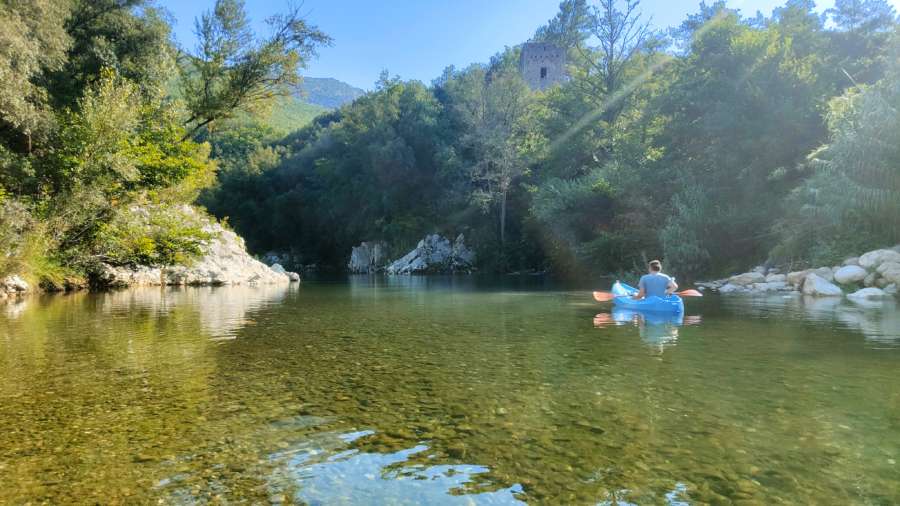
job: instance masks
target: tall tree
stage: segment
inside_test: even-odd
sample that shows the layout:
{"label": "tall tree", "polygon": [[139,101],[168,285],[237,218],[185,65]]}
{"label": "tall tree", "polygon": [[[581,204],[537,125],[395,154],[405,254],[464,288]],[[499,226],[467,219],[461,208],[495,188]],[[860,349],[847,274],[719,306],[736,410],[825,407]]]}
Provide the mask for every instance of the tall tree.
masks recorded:
{"label": "tall tree", "polygon": [[295,5],[287,13],[274,15],[266,20],[272,34],[259,39],[251,29],[242,0],[217,0],[213,10],[205,13],[195,22],[195,31],[199,41],[196,51],[184,54],[185,60],[181,66],[181,87],[190,115],[185,122],[189,137],[195,135],[203,128],[217,120],[231,117],[237,110],[250,111],[271,103],[272,98],[288,96],[300,80],[298,72],[315,53],[318,46],[330,43],[331,39],[316,27],[308,24],[300,14],[299,5]]}
{"label": "tall tree", "polygon": [[34,137],[43,137],[50,133],[54,116],[48,105],[48,93],[43,81],[46,74],[62,67],[65,63],[66,51],[72,41],[64,27],[70,6],[65,2],[50,0],[0,0],[0,136],[3,146],[18,152],[31,152]]}
{"label": "tall tree", "polygon": [[568,50],[573,49],[583,44],[588,37],[591,24],[592,14],[586,0],[563,0],[559,5],[559,11],[555,17],[549,20],[547,24],[539,28],[534,35],[534,40],[551,43]]}

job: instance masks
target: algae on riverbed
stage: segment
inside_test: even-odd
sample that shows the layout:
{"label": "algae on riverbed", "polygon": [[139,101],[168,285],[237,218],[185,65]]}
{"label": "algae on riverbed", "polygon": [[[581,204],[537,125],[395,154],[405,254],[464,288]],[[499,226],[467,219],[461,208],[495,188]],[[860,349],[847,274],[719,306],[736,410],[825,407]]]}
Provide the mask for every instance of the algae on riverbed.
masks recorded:
{"label": "algae on riverbed", "polygon": [[649,322],[594,326],[599,308],[580,292],[514,289],[461,282],[407,286],[367,281],[349,284],[308,284],[302,288],[158,290],[31,299],[23,310],[0,318],[0,481],[0,502],[200,503],[221,501],[453,503],[470,499],[479,504],[628,502],[638,504],[725,503],[892,503],[900,501],[896,462],[900,457],[898,394],[894,387],[900,349],[887,335],[873,342],[841,319],[822,319],[798,310],[803,301],[737,302],[712,298],[688,303],[695,324],[678,327],[678,339],[663,347],[641,339]]}

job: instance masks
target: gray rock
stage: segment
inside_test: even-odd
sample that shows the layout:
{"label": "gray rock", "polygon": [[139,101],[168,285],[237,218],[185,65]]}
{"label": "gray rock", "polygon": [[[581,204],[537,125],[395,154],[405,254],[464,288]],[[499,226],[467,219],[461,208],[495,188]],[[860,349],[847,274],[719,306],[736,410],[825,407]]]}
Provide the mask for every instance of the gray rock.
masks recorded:
{"label": "gray rock", "polygon": [[885,286],[883,290],[887,295],[896,296],[898,293],[898,285],[896,284],[892,284]]}
{"label": "gray rock", "polygon": [[802,286],[807,276],[812,270],[806,270],[791,272],[787,274],[787,282],[792,285],[798,288]]}
{"label": "gray rock", "polygon": [[762,273],[754,271],[736,275],[728,279],[728,283],[739,286],[745,286],[753,284],[762,283],[766,283],[766,277]]}
{"label": "gray rock", "polygon": [[900,263],[900,252],[890,249],[881,249],[868,252],[859,257],[859,265],[867,269],[873,270],[878,268],[882,263],[889,262],[896,262]]}
{"label": "gray rock", "polygon": [[787,276],[783,274],[773,273],[775,274],[770,274],[766,276],[766,283],[787,283]]}
{"label": "gray rock", "polygon": [[842,263],[843,266],[858,266],[859,264],[859,257],[850,257],[852,258],[845,259]]}
{"label": "gray rock", "polygon": [[719,293],[725,294],[730,293],[740,293],[748,291],[746,287],[729,283],[728,283],[718,289]]}
{"label": "gray rock", "polygon": [[872,272],[874,273],[870,273],[864,278],[863,283],[865,287],[870,287],[875,286],[876,281],[878,276],[877,273]]}
{"label": "gray rock", "polygon": [[10,294],[18,294],[27,292],[30,288],[29,284],[19,276],[15,275],[11,275],[4,278],[0,282],[0,291]]}
{"label": "gray rock", "polygon": [[834,275],[833,270],[829,267],[822,267],[811,270],[813,273],[826,280],[830,282],[834,281]]}
{"label": "gray rock", "polygon": [[352,248],[350,259],[348,263],[348,271],[352,273],[370,273],[379,272],[383,270],[388,262],[386,245],[382,242],[378,241],[372,242],[363,242],[358,246]]}
{"label": "gray rock", "polygon": [[847,295],[848,298],[855,299],[880,299],[890,297],[884,290],[878,288],[870,287],[868,288],[864,288],[852,293]]}
{"label": "gray rock", "polygon": [[849,265],[840,268],[834,272],[834,279],[837,283],[844,284],[849,284],[859,282],[864,280],[869,273],[862,267],[854,265]]}
{"label": "gray rock", "polygon": [[900,284],[900,262],[890,261],[881,263],[877,269],[877,271],[888,284]]}
{"label": "gray rock", "polygon": [[844,294],[839,287],[831,283],[827,280],[815,273],[810,273],[805,278],[802,291],[805,295],[822,296],[841,296]]}
{"label": "gray rock", "polygon": [[475,259],[475,253],[466,247],[463,235],[458,236],[453,244],[446,238],[436,234],[427,236],[419,242],[416,248],[392,263],[386,269],[387,274],[411,274],[449,272],[472,269]]}

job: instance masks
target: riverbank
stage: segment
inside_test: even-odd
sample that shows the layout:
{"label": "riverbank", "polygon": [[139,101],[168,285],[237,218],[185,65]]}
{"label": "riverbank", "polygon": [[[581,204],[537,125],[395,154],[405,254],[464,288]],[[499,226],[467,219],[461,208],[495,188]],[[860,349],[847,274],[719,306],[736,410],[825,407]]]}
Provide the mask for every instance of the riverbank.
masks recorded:
{"label": "riverbank", "polygon": [[756,294],[778,292],[793,292],[811,296],[830,297],[846,297],[859,300],[892,298],[897,296],[900,283],[900,245],[869,251],[858,256],[846,258],[840,265],[818,267],[792,271],[788,266],[758,266],[749,271],[721,279],[696,283],[702,289],[724,294],[741,293]]}
{"label": "riverbank", "polygon": [[35,293],[48,292],[67,292],[88,289],[110,289],[163,286],[210,286],[287,284],[300,281],[300,275],[286,270],[279,264],[268,265],[254,258],[247,250],[244,239],[211,218],[200,218],[206,220],[202,230],[211,237],[201,248],[202,253],[198,259],[184,265],[152,266],[143,265],[127,266],[100,263],[86,278],[66,283],[61,286],[30,282],[19,274],[12,274],[0,279],[0,300],[12,299]]}

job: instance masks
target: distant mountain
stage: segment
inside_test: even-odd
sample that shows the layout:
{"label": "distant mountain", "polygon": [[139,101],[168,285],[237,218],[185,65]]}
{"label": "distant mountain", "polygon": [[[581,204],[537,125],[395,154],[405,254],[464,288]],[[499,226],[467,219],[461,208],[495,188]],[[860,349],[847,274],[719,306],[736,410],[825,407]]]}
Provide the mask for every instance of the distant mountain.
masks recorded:
{"label": "distant mountain", "polygon": [[300,88],[299,99],[305,102],[331,109],[337,108],[347,103],[351,102],[365,93],[365,91],[333,78],[322,78],[304,77]]}

